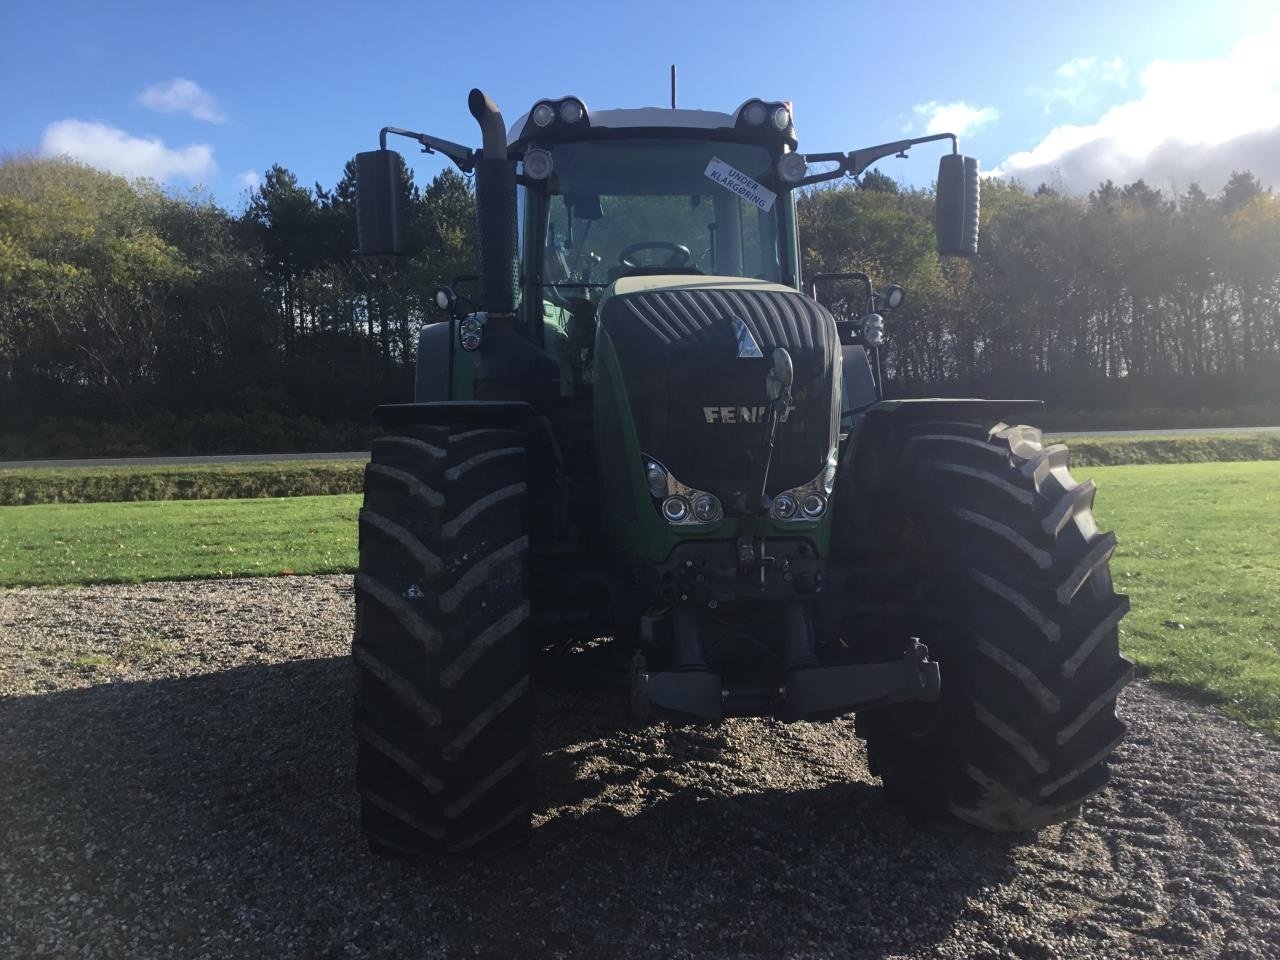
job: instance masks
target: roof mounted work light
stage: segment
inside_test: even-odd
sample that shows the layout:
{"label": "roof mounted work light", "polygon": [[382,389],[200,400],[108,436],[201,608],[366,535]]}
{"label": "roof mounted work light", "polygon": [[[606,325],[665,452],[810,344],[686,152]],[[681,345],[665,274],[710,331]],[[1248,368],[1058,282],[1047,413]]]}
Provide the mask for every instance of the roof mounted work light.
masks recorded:
{"label": "roof mounted work light", "polygon": [[768,101],[754,98],[745,102],[737,111],[735,125],[738,129],[748,131],[761,136],[770,137],[780,136],[784,141],[794,146],[797,141],[791,107],[790,103],[783,101]]}
{"label": "roof mounted work light", "polygon": [[582,100],[576,97],[566,97],[556,100],[545,100],[537,102],[531,110],[521,132],[521,138],[540,133],[553,133],[563,130],[577,130],[590,126],[590,117],[587,108]]}

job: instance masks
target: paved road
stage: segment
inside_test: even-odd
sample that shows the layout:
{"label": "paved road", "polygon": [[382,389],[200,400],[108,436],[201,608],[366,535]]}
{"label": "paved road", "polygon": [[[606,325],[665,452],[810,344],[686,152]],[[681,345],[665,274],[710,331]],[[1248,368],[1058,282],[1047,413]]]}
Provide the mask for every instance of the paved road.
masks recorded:
{"label": "paved road", "polygon": [[1280,432],[1280,426],[1253,427],[1225,427],[1127,430],[1098,430],[1067,432],[1045,431],[1049,435],[1062,438],[1082,437],[1167,436],[1200,436],[1245,433],[1261,433]]}
{"label": "paved road", "polygon": [[[17,461],[0,461],[0,469],[53,468],[77,468],[119,466],[174,466],[206,464],[272,462],[299,460],[366,460],[369,452],[361,451],[339,452],[271,454],[235,454],[195,456],[83,459],[56,459]],[[1266,432],[1280,432],[1280,426],[1262,427],[1232,427],[1142,430],[1102,430],[1066,432],[1045,431],[1050,435],[1060,438],[1107,436],[1184,436]]]}

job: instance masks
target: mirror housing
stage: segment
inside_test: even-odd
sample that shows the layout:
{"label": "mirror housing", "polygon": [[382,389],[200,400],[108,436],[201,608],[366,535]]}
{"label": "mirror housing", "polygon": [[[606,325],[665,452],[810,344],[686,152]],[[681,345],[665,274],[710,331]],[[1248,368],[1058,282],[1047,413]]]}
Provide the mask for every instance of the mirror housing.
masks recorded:
{"label": "mirror housing", "polygon": [[365,256],[379,256],[398,255],[403,251],[400,171],[402,163],[399,153],[389,150],[381,149],[356,154],[357,223],[360,253]]}
{"label": "mirror housing", "polygon": [[938,252],[942,255],[973,256],[977,253],[980,209],[980,186],[977,159],[956,154],[941,157],[936,192],[935,226]]}

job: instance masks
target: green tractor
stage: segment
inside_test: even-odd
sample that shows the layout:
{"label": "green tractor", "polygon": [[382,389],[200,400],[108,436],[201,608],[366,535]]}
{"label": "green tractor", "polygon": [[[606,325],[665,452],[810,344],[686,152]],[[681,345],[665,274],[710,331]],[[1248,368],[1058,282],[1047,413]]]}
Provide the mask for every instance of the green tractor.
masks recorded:
{"label": "green tractor", "polygon": [[400,251],[399,157],[385,148],[388,134],[407,136],[475,175],[481,270],[468,299],[460,281],[435,293],[449,319],[421,328],[414,403],[380,407],[360,518],[355,630],[357,774],[363,830],[376,854],[407,857],[489,853],[530,837],[535,755],[531,678],[535,662],[613,664],[619,694],[639,713],[713,721],[736,715],[819,721],[851,713],[888,799],[915,820],[952,817],[995,832],[1029,830],[1069,818],[1108,781],[1108,758],[1125,734],[1114,705],[1132,670],[1118,650],[1118,623],[1129,607],[1109,577],[1114,535],[1098,531],[1091,512],[1095,486],[1069,477],[1067,451],[1011,417],[1029,401],[885,398],[878,356],[887,312],[903,300],[900,287],[876,290],[862,273],[802,279],[794,197],[808,183],[853,175],[923,142],[950,139],[937,179],[936,230],[941,255],[972,255],[977,247],[979,173],[949,133],[842,153],[799,154],[790,103],[752,99],[732,113],[670,108],[593,111],[578,97],[539,101],[508,130],[492,100],[475,89],[468,104],[482,131],[480,150],[398,128],[383,128],[380,149],[357,156],[360,250],[371,257]]}

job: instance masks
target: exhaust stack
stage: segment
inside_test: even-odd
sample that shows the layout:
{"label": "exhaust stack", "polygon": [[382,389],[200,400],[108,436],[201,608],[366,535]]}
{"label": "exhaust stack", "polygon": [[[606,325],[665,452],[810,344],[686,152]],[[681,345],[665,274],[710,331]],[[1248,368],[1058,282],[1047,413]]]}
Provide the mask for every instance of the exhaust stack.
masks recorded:
{"label": "exhaust stack", "polygon": [[517,249],[516,178],[515,162],[508,159],[505,126],[500,110],[491,98],[477,88],[469,93],[468,105],[482,132],[482,154],[475,164],[481,284],[480,307],[491,316],[512,316],[516,308],[518,276]]}

